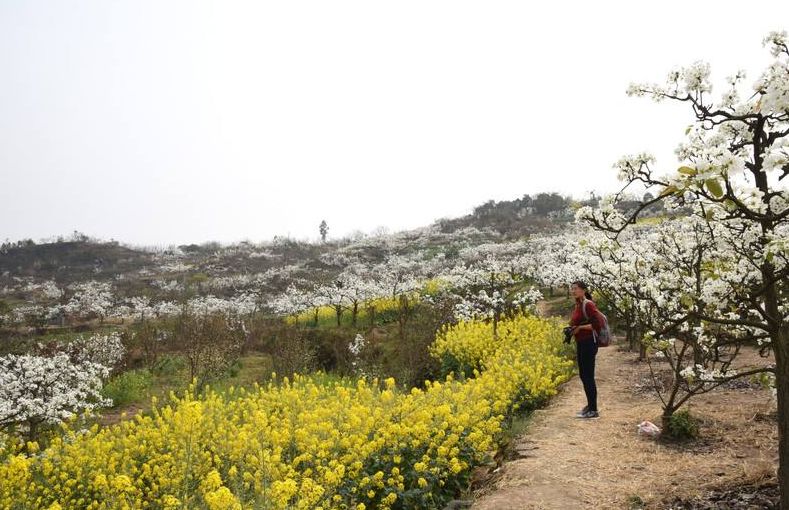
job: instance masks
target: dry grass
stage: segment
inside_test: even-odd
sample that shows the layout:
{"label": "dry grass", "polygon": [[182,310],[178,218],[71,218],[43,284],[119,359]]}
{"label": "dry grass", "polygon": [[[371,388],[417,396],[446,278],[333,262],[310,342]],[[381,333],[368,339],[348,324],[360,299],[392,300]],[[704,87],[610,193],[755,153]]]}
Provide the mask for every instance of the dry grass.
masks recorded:
{"label": "dry grass", "polygon": [[[644,419],[660,424],[661,406],[655,394],[636,390],[635,385],[649,377],[649,369],[645,363],[632,362],[638,356],[612,347],[599,350],[596,374],[601,418],[594,420],[579,420],[573,415],[586,403],[580,381],[576,378],[566,383],[548,407],[536,412],[526,433],[519,440],[526,456],[506,463],[501,467],[493,484],[479,491],[473,508],[479,510],[497,509],[644,508],[666,508],[666,501],[678,496],[691,497],[709,489],[775,478],[777,467],[777,428],[771,415],[774,405],[769,391],[757,387],[720,388],[690,400],[691,414],[701,419],[699,439],[683,443],[672,443],[637,435],[637,424]],[[743,354],[742,361],[747,364],[766,362],[753,351]]]}

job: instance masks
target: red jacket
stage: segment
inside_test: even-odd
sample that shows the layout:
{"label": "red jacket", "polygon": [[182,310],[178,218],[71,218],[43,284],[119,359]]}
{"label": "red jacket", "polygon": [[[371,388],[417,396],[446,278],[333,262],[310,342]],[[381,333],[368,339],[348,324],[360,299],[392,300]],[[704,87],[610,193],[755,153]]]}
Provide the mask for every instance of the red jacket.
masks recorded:
{"label": "red jacket", "polygon": [[[586,313],[593,328],[598,336],[602,327],[602,322],[599,311],[593,301],[587,299],[586,309]],[[570,323],[572,327],[580,324],[584,321],[584,315],[581,308],[582,300],[576,298],[576,304],[571,316]],[[576,341],[593,341],[594,337],[592,331],[586,330],[576,330],[575,335]]]}

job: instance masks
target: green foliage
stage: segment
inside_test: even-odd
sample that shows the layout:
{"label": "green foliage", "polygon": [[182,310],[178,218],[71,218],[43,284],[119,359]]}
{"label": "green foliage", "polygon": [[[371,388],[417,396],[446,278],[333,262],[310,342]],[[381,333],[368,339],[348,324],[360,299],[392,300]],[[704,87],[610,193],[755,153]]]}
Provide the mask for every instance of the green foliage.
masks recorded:
{"label": "green foliage", "polygon": [[168,355],[162,355],[151,367],[151,372],[158,376],[167,376],[171,377],[179,374],[186,366],[186,362],[182,356]]}
{"label": "green foliage", "polygon": [[762,386],[764,389],[773,390],[776,388],[776,383],[775,374],[771,372],[764,372],[752,376],[748,379],[751,381]]}
{"label": "green foliage", "polygon": [[113,399],[113,407],[119,407],[144,398],[152,383],[152,376],[150,371],[146,369],[139,369],[123,372],[112,379],[103,387],[102,392],[104,396]]}
{"label": "green foliage", "polygon": [[356,386],[357,378],[340,375],[332,372],[327,372],[322,370],[318,370],[307,374],[311,381],[320,386],[329,388],[334,385],[342,386],[348,388],[352,388]]}
{"label": "green foliage", "polygon": [[718,198],[723,197],[724,191],[720,183],[717,179],[712,178],[705,181],[705,184],[707,188],[714,197]]}
{"label": "green foliage", "polygon": [[457,379],[461,380],[473,376],[473,370],[481,368],[458,360],[451,352],[443,352],[440,356],[440,375],[443,379],[450,373],[454,373]]}
{"label": "green foliage", "polygon": [[230,365],[228,366],[227,371],[227,376],[234,378],[239,375],[243,366],[241,359],[237,359],[232,361]]}
{"label": "green foliage", "polygon": [[632,510],[636,510],[640,509],[645,508],[645,503],[639,495],[633,494],[628,497],[628,508]]}
{"label": "green foliage", "polygon": [[680,440],[697,438],[699,434],[698,420],[690,414],[690,413],[687,409],[683,409],[672,414],[669,419],[666,432],[669,437]]}
{"label": "green foliage", "polygon": [[209,280],[210,278],[208,274],[201,272],[200,272],[189,275],[187,282],[190,284],[198,284],[203,283]]}

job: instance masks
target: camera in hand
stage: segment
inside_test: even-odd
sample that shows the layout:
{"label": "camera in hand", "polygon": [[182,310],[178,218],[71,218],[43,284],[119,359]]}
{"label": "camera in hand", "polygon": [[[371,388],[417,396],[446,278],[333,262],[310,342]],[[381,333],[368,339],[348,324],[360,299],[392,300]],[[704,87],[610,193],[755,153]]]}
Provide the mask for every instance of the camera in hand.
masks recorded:
{"label": "camera in hand", "polygon": [[[576,326],[568,326],[563,328],[564,338],[564,343],[569,344],[573,336],[573,332]],[[578,326],[584,325],[586,324],[590,324],[591,322],[587,320],[583,320]]]}

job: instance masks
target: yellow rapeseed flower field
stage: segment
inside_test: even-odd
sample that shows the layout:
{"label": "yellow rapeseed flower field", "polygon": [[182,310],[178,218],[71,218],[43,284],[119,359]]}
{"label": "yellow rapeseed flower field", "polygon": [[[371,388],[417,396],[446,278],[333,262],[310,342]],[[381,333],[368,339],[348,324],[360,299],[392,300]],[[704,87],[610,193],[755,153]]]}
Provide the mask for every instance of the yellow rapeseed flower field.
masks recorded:
{"label": "yellow rapeseed flower field", "polygon": [[425,387],[399,391],[393,379],[320,382],[308,375],[298,375],[248,389],[231,389],[221,394],[210,389],[196,398],[191,388],[183,396],[171,395],[167,405],[154,405],[152,412],[108,427],[79,431],[67,425],[63,434],[45,448],[26,447],[26,453],[15,452],[9,441],[0,446],[0,509],[244,509],[356,509],[435,508],[440,506],[496,446],[503,419],[514,407],[551,396],[572,371],[572,361],[561,355],[561,325],[554,321],[525,316],[499,323],[499,335],[494,341],[490,324],[463,323],[440,332],[432,351],[435,356],[452,355],[478,365],[473,378],[458,378],[450,372],[444,381],[425,381]]}

